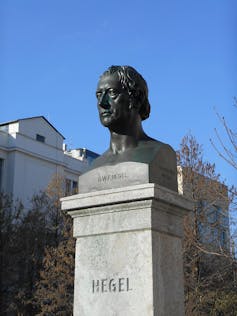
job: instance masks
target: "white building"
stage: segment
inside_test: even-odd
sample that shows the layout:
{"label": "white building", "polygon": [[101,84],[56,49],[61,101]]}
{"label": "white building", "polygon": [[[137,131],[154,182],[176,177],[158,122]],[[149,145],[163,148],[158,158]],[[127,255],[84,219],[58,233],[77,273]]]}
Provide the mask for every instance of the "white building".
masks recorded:
{"label": "white building", "polygon": [[66,178],[66,194],[71,194],[77,192],[78,182],[78,176],[85,171],[92,159],[96,158],[97,154],[85,149],[79,149],[70,151],[66,151],[65,145],[63,144],[64,138],[43,116],[37,116],[4,123],[0,124],[0,189],[1,191],[12,195],[14,199],[19,198],[26,208],[33,194],[36,194],[45,189],[54,176],[60,176]]}

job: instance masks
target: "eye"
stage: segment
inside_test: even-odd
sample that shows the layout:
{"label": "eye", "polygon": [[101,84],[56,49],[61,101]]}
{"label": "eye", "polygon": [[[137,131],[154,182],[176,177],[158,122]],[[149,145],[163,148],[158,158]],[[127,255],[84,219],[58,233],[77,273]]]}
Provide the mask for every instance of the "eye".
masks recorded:
{"label": "eye", "polygon": [[108,93],[110,97],[115,98],[119,95],[119,93],[116,89],[112,89],[112,88],[108,90]]}
{"label": "eye", "polygon": [[96,98],[99,99],[101,97],[102,93],[103,92],[97,91],[96,94]]}

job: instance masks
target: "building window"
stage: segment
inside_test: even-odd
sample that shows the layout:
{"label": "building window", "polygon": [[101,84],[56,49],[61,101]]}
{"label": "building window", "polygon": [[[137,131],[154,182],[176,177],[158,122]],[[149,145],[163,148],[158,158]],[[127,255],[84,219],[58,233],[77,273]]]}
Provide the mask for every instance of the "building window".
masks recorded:
{"label": "building window", "polygon": [[69,179],[66,179],[65,188],[65,195],[67,196],[71,195],[71,182],[73,182]]}
{"label": "building window", "polygon": [[3,170],[3,164],[4,160],[0,158],[0,191],[2,188],[2,184]]}
{"label": "building window", "polygon": [[36,140],[43,143],[45,142],[45,137],[41,135],[37,134],[36,135]]}
{"label": "building window", "polygon": [[78,192],[78,182],[77,181],[73,181],[72,184],[72,194],[77,194]]}
{"label": "building window", "polygon": [[75,181],[69,179],[66,179],[65,188],[65,195],[67,196],[75,194],[79,193],[78,192],[78,183],[79,182]]}

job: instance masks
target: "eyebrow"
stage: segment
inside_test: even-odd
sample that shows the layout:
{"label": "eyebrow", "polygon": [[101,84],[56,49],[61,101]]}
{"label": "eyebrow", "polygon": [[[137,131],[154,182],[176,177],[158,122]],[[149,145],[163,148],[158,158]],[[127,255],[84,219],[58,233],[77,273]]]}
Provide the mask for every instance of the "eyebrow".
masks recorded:
{"label": "eyebrow", "polygon": [[110,90],[121,91],[125,90],[122,88],[121,89],[113,87],[108,87],[110,88],[102,89],[97,89],[96,92],[97,94],[97,92],[106,91],[106,92]]}

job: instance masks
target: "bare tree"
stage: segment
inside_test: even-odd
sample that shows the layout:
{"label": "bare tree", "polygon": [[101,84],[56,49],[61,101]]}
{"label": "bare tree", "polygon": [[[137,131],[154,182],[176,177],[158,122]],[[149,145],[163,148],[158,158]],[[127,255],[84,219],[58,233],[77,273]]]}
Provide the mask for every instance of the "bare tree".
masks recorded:
{"label": "bare tree", "polygon": [[[216,113],[217,116],[221,124],[224,129],[226,141],[223,138],[217,128],[215,128],[215,130],[216,142],[214,139],[210,139],[211,143],[220,157],[224,159],[227,163],[237,170],[237,131],[233,130],[229,125],[224,116],[222,116],[218,113]],[[237,100],[235,97],[235,102],[234,106],[235,106],[237,110]]]}
{"label": "bare tree", "polygon": [[[234,289],[234,272],[233,268],[234,260],[230,248],[229,215],[229,205],[233,197],[228,194],[228,189],[226,185],[220,181],[220,175],[216,174],[215,165],[204,161],[202,147],[192,135],[188,135],[183,138],[180,149],[177,153],[179,168],[179,190],[194,202],[194,208],[192,213],[184,219],[184,225],[185,232],[184,249],[184,259],[186,307],[186,316],[207,315],[219,315],[223,312],[229,315],[235,315],[233,311],[236,306],[230,303],[229,297],[234,295],[237,300],[237,295]],[[217,300],[220,304],[217,307]]]}
{"label": "bare tree", "polygon": [[68,316],[72,315],[73,305],[74,270],[75,241],[72,236],[72,227],[71,218],[64,217],[63,223],[64,222],[62,235],[63,237],[57,247],[46,247],[43,263],[40,273],[40,278],[36,285],[36,290],[34,296],[34,301],[38,311],[37,315],[53,315]]}

